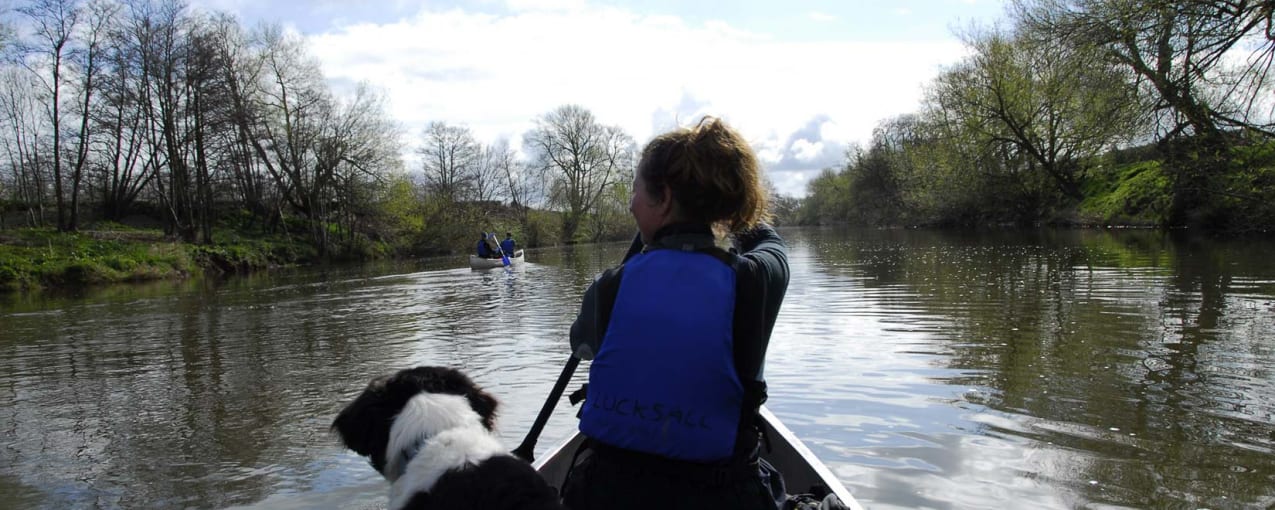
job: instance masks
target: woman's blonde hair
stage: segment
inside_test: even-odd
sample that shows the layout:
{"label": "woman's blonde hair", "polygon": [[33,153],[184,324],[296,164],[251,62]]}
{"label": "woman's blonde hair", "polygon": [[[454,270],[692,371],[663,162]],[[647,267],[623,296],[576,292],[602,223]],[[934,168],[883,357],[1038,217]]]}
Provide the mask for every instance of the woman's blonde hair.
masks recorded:
{"label": "woman's blonde hair", "polygon": [[675,213],[680,220],[702,222],[734,232],[744,230],[769,219],[767,193],[763,186],[760,165],[748,142],[736,131],[717,118],[705,115],[694,127],[676,129],[658,136],[645,146],[638,167],[638,174],[652,197],[662,197],[665,186],[671,190]]}

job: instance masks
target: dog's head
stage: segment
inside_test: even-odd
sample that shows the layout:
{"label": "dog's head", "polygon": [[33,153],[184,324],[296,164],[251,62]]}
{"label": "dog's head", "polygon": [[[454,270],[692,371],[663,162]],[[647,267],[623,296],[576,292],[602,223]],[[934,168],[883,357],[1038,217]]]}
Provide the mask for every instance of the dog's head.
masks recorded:
{"label": "dog's head", "polygon": [[346,405],[334,420],[332,427],[346,447],[369,459],[373,467],[384,476],[394,480],[398,473],[387,473],[387,463],[398,462],[400,450],[414,448],[418,441],[453,427],[480,425],[488,431],[493,430],[497,401],[459,371],[443,367],[416,367],[374,379],[355,400]]}

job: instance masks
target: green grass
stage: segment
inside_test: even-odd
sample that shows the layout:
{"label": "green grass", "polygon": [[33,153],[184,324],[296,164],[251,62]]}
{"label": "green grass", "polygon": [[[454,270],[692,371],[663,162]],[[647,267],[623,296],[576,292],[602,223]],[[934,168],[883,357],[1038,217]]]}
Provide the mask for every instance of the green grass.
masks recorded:
{"label": "green grass", "polygon": [[142,230],[95,230],[82,233],[60,233],[50,229],[21,229],[0,232],[0,290],[16,290],[40,287],[66,287],[120,282],[183,278],[205,271],[242,273],[272,267],[291,265],[316,258],[312,247],[288,239],[249,237],[237,235],[214,236],[218,243],[211,245],[192,245],[164,239],[161,232]]}
{"label": "green grass", "polygon": [[1079,214],[1083,222],[1104,225],[1110,224],[1151,226],[1164,224],[1169,210],[1171,196],[1170,179],[1163,171],[1160,161],[1144,161],[1115,167],[1107,172],[1100,172],[1087,182],[1084,189],[1085,198],[1079,206]]}

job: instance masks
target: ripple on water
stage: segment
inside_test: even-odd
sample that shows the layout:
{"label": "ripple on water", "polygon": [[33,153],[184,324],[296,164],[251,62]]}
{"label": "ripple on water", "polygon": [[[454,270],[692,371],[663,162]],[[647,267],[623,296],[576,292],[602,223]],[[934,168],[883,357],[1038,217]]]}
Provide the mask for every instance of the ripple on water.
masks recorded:
{"label": "ripple on water", "polygon": [[[772,338],[766,370],[772,408],[869,508],[1140,507],[1260,507],[1271,501],[1275,467],[1275,346],[1275,281],[1267,264],[1229,264],[1239,251],[1189,250],[1145,233],[1063,232],[1028,234],[892,231],[787,230],[792,281]],[[326,270],[299,276],[233,281],[148,294],[59,301],[0,316],[0,435],[0,490],[9,495],[36,494],[38,508],[103,507],[379,508],[385,504],[386,485],[364,460],[340,447],[327,429],[334,414],[373,377],[419,363],[460,366],[502,401],[497,434],[510,445],[520,442],[567,358],[566,336],[583,290],[597,272],[620,257],[625,245],[536,251],[520,270],[471,271],[460,261],[435,260],[394,272]],[[576,407],[558,404],[538,448],[540,454],[573,430]],[[584,381],[588,364],[578,370],[571,389]]]}

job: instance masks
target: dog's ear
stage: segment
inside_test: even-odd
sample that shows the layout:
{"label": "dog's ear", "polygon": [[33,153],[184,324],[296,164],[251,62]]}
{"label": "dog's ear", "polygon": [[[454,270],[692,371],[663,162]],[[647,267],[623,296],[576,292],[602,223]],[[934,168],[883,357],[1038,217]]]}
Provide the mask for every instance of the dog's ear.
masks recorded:
{"label": "dog's ear", "polygon": [[465,394],[471,407],[482,417],[484,427],[489,431],[493,430],[498,402],[493,396],[475,387],[473,390]]}
{"label": "dog's ear", "polygon": [[373,466],[378,472],[382,472],[386,461],[385,452],[394,418],[401,409],[401,405],[395,405],[385,394],[386,378],[380,378],[372,381],[358,397],[344,407],[333,421],[331,428],[337,434],[344,445],[358,454],[369,458]]}

